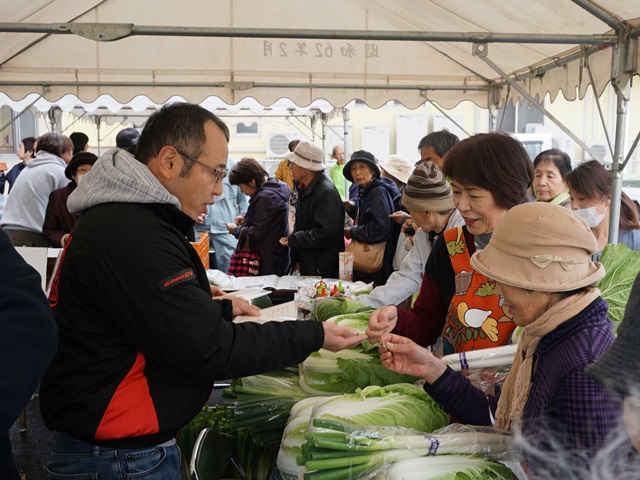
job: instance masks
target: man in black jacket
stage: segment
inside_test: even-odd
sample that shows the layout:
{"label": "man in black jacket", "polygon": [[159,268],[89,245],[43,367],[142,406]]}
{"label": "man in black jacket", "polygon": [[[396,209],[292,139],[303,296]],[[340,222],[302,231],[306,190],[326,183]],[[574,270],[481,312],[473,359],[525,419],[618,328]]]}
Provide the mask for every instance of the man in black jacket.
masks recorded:
{"label": "man in black jacket", "polygon": [[209,396],[213,379],[234,378],[279,369],[299,362],[322,346],[334,350],[350,347],[363,339],[350,329],[312,322],[231,323],[231,317],[240,314],[257,314],[249,304],[240,300],[213,301],[204,266],[186,238],[196,219],[222,190],[222,180],[226,174],[228,128],[219,118],[197,105],[171,104],[151,115],[139,140],[136,159],[123,149],[106,151],[68,200],[68,207],[72,213],[82,213],[67,244],[49,296],[60,331],[60,348],[41,385],[41,410],[48,428],[57,431],[48,468],[55,475],[93,475],[103,479],[120,479],[152,472],[149,478],[180,479],[179,455],[175,440],[176,432],[197,414]]}
{"label": "man in black jacket", "polygon": [[344,251],[344,241],[343,230],[345,218],[345,211],[340,195],[331,180],[325,174],[324,151],[312,143],[301,140],[290,157],[290,166],[293,179],[297,184],[298,195],[294,231],[286,238],[281,238],[280,243],[291,248],[292,269],[299,267],[301,275],[315,275],[327,278],[338,278],[339,263],[339,252]]}

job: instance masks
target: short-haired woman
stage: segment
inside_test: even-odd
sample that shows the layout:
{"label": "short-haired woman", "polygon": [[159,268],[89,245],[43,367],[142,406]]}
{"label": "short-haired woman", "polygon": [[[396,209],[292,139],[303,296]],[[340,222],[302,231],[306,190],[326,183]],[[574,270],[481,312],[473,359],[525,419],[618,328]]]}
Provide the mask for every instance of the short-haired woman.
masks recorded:
{"label": "short-haired woman", "polygon": [[[580,215],[589,225],[596,238],[598,247],[593,259],[595,261],[599,260],[608,241],[609,231],[609,221],[612,187],[612,175],[595,159],[581,164],[568,174],[566,179],[570,194],[572,208],[576,214]],[[624,244],[633,250],[640,250],[640,223],[636,204],[622,191],[618,236],[618,243]]]}
{"label": "short-haired woman", "polygon": [[472,270],[469,262],[472,254],[483,249],[488,242],[494,229],[510,208],[530,200],[528,192],[532,182],[533,171],[530,159],[522,144],[510,136],[500,133],[477,134],[460,142],[447,153],[443,173],[450,178],[454,202],[466,225],[445,231],[436,241],[427,263],[418,298],[409,312],[393,306],[386,306],[372,312],[367,333],[374,341],[390,331],[410,338],[423,346],[433,345],[443,335],[443,353],[466,351],[497,346],[506,344],[515,326],[508,315],[503,310],[500,297],[495,292],[495,282]]}
{"label": "short-haired woman", "polygon": [[569,208],[571,207],[571,203],[565,179],[567,174],[571,171],[571,161],[569,155],[558,149],[550,149],[544,151],[537,155],[533,162],[534,172],[533,188],[535,195],[538,200]]}
{"label": "short-haired woman", "polygon": [[285,275],[290,263],[289,254],[289,248],[280,244],[278,239],[289,236],[289,226],[288,219],[290,190],[286,183],[269,177],[267,172],[254,158],[244,157],[229,171],[229,182],[233,185],[238,185],[243,193],[250,197],[248,209],[244,217],[238,217],[237,222],[227,224],[228,232],[238,238],[240,246],[249,241],[250,245],[257,248],[261,258],[259,274],[264,275],[274,274],[280,276]]}
{"label": "short-haired woman", "polygon": [[343,173],[346,179],[358,186],[358,193],[355,201],[344,201],[346,212],[354,221],[354,226],[345,229],[345,237],[369,244],[373,244],[385,242],[383,259],[381,267],[373,273],[362,272],[354,268],[353,277],[355,281],[373,282],[375,286],[385,284],[387,279],[393,271],[393,257],[395,253],[394,231],[393,230],[394,222],[390,217],[395,211],[393,199],[398,195],[398,190],[394,182],[389,179],[382,181],[380,169],[373,154],[367,151],[360,150],[353,153],[343,169]]}
{"label": "short-haired woman", "polygon": [[424,390],[461,423],[491,426],[495,415],[495,426],[501,429],[521,429],[523,443],[523,455],[532,478],[549,479],[588,478],[589,464],[596,452],[606,444],[608,434],[617,428],[623,398],[584,374],[584,369],[607,351],[614,339],[612,322],[607,317],[607,305],[594,285],[605,274],[603,266],[590,260],[597,245],[587,224],[566,208],[541,202],[532,202],[512,208],[498,224],[487,247],[471,257],[472,268],[495,281],[496,290],[513,320],[523,331],[513,363],[498,397],[490,396],[473,386],[467,377],[452,370],[428,350],[401,336],[390,334],[381,337],[382,364],[393,371],[423,377],[427,383]]}

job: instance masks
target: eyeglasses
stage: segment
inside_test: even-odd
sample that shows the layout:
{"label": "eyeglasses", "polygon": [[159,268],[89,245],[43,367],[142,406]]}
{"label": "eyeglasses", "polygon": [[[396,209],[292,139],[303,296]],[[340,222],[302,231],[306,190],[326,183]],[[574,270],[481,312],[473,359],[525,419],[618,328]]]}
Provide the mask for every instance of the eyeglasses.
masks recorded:
{"label": "eyeglasses", "polygon": [[175,150],[183,157],[191,161],[199,164],[202,166],[214,176],[217,182],[221,182],[227,175],[228,173],[226,169],[221,169],[215,168],[189,156],[184,153],[180,150],[176,148]]}

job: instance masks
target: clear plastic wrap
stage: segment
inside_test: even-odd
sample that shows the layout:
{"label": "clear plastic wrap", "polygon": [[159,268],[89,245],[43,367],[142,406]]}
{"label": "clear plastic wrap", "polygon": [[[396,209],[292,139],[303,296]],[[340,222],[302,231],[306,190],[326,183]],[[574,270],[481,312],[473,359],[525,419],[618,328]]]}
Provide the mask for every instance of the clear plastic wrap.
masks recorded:
{"label": "clear plastic wrap", "polygon": [[[359,427],[338,422],[312,420],[313,425],[306,435],[307,444],[301,448],[305,455],[305,478],[358,478],[367,479],[379,476],[383,478],[386,471],[397,462],[419,457],[449,458],[453,455],[458,456],[461,462],[460,471],[464,472],[464,462],[477,461],[488,463],[495,462],[517,464],[521,452],[508,432],[489,427],[480,427],[456,424],[445,427],[430,433],[420,432],[412,429],[382,426]],[[503,478],[516,478],[512,471],[504,470],[509,474]],[[316,433],[317,428],[323,429]]]}
{"label": "clear plastic wrap", "polygon": [[458,371],[467,376],[474,385],[486,393],[492,393],[496,385],[500,385],[504,380],[510,369],[517,349],[517,343],[503,346],[447,355],[441,358],[444,363],[455,371]]}

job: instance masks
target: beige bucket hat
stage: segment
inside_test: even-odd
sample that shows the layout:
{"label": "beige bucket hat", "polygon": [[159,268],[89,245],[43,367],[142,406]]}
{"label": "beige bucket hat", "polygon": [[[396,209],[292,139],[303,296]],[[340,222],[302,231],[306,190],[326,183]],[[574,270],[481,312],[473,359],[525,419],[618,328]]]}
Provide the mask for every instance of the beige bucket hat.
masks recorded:
{"label": "beige bucket hat", "polygon": [[287,157],[291,162],[303,168],[313,171],[323,171],[326,167],[324,160],[324,152],[320,147],[310,142],[300,141],[291,155],[291,157]]}
{"label": "beige bucket hat", "polygon": [[515,287],[537,291],[554,292],[565,292],[594,284],[605,275],[604,267],[599,263],[591,261],[590,257],[597,249],[596,240],[587,223],[569,209],[544,202],[534,202],[516,206],[510,209],[497,225],[486,248],[472,256],[471,263],[474,269],[493,280]]}

